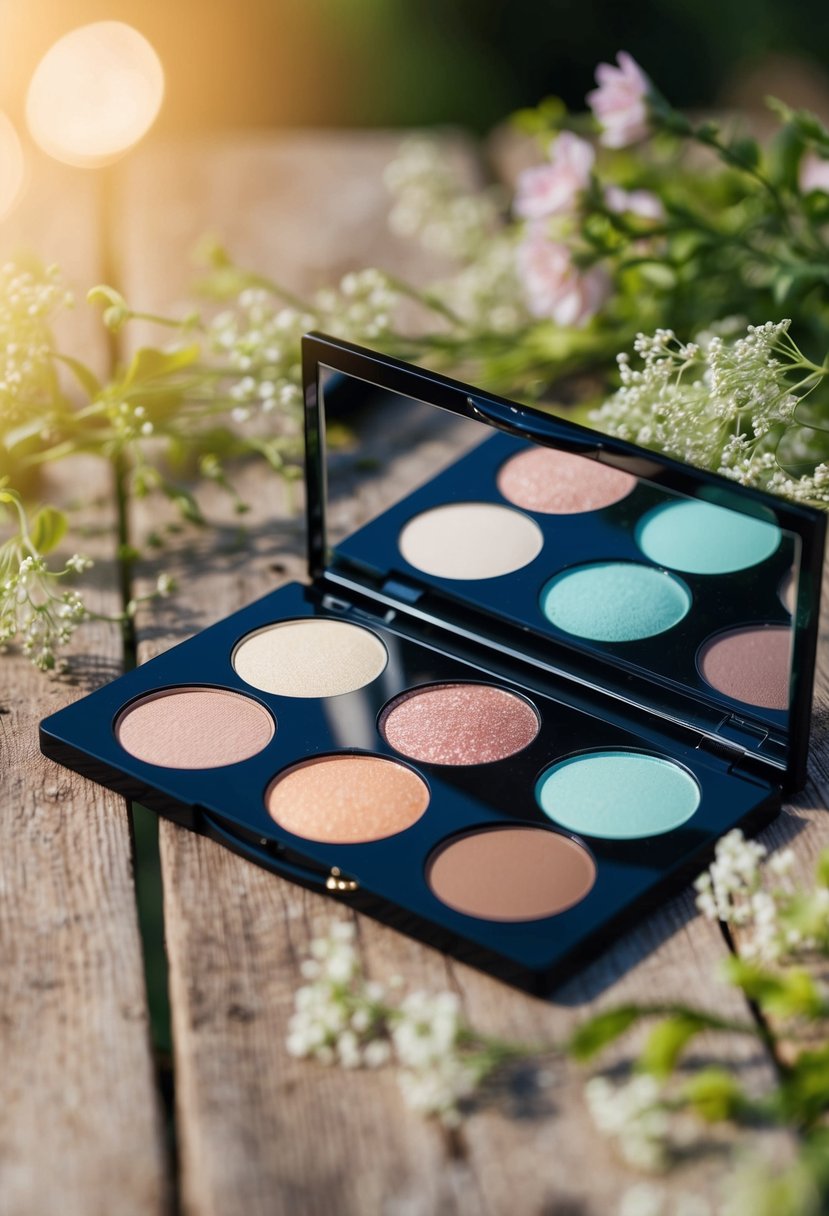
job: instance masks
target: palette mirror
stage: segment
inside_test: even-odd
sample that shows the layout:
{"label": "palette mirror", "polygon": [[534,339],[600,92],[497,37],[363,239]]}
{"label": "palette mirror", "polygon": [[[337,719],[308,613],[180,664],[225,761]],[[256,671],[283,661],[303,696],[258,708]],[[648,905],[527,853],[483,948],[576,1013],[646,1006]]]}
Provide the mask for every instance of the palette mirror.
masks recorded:
{"label": "palette mirror", "polygon": [[593,433],[580,453],[572,428],[553,419],[529,436],[485,398],[468,397],[448,410],[324,365],[320,369],[320,416],[326,420],[318,454],[324,516],[317,520],[315,560],[346,585],[368,585],[418,614],[488,638],[497,649],[515,649],[575,680],[594,683],[610,696],[647,705],[658,712],[756,746],[778,768],[787,765],[797,682],[797,599],[802,580],[801,542],[776,501],[654,456],[628,455]]}

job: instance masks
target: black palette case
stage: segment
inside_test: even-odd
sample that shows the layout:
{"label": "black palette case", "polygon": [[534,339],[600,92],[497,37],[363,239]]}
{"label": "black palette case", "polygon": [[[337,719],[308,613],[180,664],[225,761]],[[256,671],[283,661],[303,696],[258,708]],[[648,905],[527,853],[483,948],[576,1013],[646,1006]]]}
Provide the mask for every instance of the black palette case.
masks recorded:
{"label": "black palette case", "polygon": [[[306,499],[310,582],[284,586],[41,723],[43,753],[282,876],[330,895],[529,991],[546,992],[706,866],[718,837],[736,826],[755,832],[778,812],[782,794],[805,781],[825,516],[394,359],[320,334],[303,339],[306,416]],[[122,726],[135,710],[190,689],[234,693],[270,724],[257,750],[233,762],[181,768],[144,759]],[[302,690],[302,649],[284,688],[279,663],[259,677],[240,659],[250,638],[266,639],[289,622],[344,623],[370,635],[382,660],[364,683],[337,674],[331,696]],[[444,691],[500,689],[502,707],[533,711],[535,725],[511,752],[507,726],[455,710],[441,718]],[[287,779],[325,761],[383,760],[364,790],[312,784],[293,801]],[[378,474],[395,477],[395,449],[376,452],[378,434],[434,457],[425,478],[401,471],[399,500],[376,515],[373,504]],[[607,475],[617,490],[595,507],[583,488]],[[337,523],[345,503],[358,506],[359,527],[340,538]],[[397,777],[416,799],[394,828]],[[407,737],[391,729],[400,705],[415,709]],[[517,461],[533,454],[524,482]]]}

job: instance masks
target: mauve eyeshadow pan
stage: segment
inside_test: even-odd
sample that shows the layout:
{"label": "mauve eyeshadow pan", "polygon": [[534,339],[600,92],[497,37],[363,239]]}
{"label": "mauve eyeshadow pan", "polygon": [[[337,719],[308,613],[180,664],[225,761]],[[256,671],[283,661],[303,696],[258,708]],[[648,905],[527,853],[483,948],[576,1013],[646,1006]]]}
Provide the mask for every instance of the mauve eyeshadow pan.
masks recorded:
{"label": "mauve eyeshadow pan", "polygon": [[527,747],[537,735],[539,728],[538,714],[527,701],[506,689],[471,682],[434,685],[409,690],[396,698],[384,709],[379,724],[380,732],[392,748],[409,758],[428,763],[460,766],[487,763],[503,759]]}

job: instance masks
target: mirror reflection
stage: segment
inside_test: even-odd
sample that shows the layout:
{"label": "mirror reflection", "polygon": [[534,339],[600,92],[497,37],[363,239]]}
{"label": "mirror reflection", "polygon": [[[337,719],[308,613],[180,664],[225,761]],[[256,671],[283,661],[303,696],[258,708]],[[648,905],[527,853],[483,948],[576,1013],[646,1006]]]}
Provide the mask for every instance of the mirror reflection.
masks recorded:
{"label": "mirror reflection", "polygon": [[390,585],[411,604],[425,596],[433,612],[441,602],[467,606],[478,630],[489,618],[518,627],[519,637],[554,638],[568,649],[605,658],[608,679],[623,683],[631,670],[737,716],[758,718],[770,728],[785,728],[790,700],[792,636],[798,573],[798,540],[748,497],[745,511],[734,509],[735,493],[700,484],[700,497],[686,497],[662,485],[657,461],[649,478],[505,434],[483,423],[325,369],[322,383],[327,421],[328,539],[335,565],[379,589]]}

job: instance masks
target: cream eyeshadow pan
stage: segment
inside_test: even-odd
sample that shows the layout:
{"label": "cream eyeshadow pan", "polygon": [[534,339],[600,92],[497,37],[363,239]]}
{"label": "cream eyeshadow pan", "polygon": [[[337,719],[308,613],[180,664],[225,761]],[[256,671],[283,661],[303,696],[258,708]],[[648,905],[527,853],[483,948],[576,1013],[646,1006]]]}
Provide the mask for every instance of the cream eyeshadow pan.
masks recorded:
{"label": "cream eyeshadow pan", "polygon": [[[307,498],[310,584],[284,586],[46,720],[41,735],[44,752],[284,877],[332,895],[513,984],[545,993],[605,946],[610,938],[700,871],[724,831],[757,829],[777,812],[782,784],[803,779],[804,661],[813,640],[823,520],[778,512],[773,503],[688,469],[663,466],[653,454],[606,438],[595,452],[590,432],[423,371],[327,338],[306,339]],[[387,469],[363,457],[383,430],[404,440],[400,464]],[[326,527],[328,501],[352,507],[361,524],[332,546]],[[397,500],[367,519],[378,476],[399,487]],[[325,410],[356,437],[349,445],[326,444]],[[424,478],[415,452],[437,453],[440,469]],[[445,428],[461,420],[473,439]]]}

